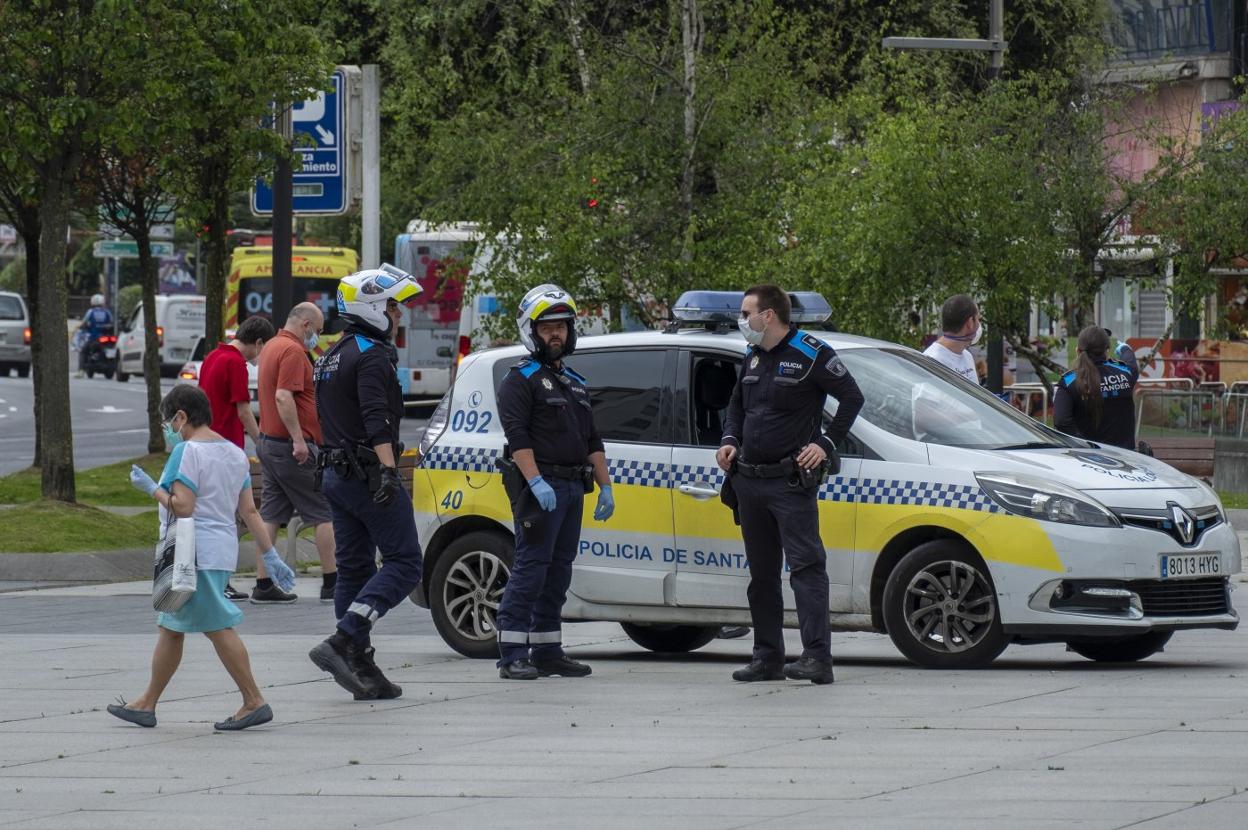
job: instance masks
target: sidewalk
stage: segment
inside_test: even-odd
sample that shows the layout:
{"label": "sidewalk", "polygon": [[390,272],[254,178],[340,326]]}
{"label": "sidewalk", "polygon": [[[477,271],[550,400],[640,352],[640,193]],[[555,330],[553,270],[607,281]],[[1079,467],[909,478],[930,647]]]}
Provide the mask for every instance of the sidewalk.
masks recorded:
{"label": "sidewalk", "polygon": [[[161,725],[148,731],[116,721],[101,710],[117,695],[134,696],[146,680],[153,634],[146,582],[0,595],[0,657],[8,669],[0,680],[0,826],[41,830],[248,826],[284,828],[648,828],[951,828],[1050,827],[1241,828],[1248,810],[1248,631],[1177,634],[1165,653],[1133,666],[1097,666],[1052,645],[1010,648],[989,671],[937,672],[914,669],[878,634],[833,634],[838,682],[829,688],[789,682],[735,684],[727,675],[748,657],[749,641],[717,641],[693,655],[659,656],[634,646],[609,622],[567,626],[570,653],[594,665],[592,678],[500,682],[490,662],[464,660],[441,643],[426,612],[407,603],[380,621],[376,638],[379,663],[405,690],[399,701],[355,702],[309,663],[305,652],[333,626],[330,608],[303,601],[292,607],[242,606],[248,617],[240,629],[276,721],[252,732],[214,735],[210,724],[237,708],[237,694],[203,638],[189,637],[183,664],[158,712]],[[314,597],[317,581],[304,579],[296,590]]]}

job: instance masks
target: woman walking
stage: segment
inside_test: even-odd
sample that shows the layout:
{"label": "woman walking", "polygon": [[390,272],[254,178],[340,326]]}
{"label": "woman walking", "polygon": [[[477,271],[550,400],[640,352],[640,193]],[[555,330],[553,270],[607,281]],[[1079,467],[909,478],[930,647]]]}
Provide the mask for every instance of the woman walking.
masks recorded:
{"label": "woman walking", "polygon": [[257,550],[276,581],[294,583],[294,573],[279,559],[253,501],[248,459],[241,449],[211,430],[210,402],[200,388],[178,384],[164,397],[159,408],[171,454],[158,484],[137,466],[131,470],[130,483],[159,502],[162,526],[168,527],[179,518],[191,517],[194,521],[197,586],[190,599],[176,612],[157,614],[158,637],[152,659],[151,674],[147,689],[134,700],[108,706],[109,714],[144,727],[156,726],[156,705],[181,662],[186,632],[204,633],[242,695],[242,706],[231,716],[213,725],[216,730],[235,731],[269,722],[273,713],[254,681],[247,650],[234,628],[242,619],[242,612],[224,597],[225,583],[237,565],[238,543],[235,519],[236,510],[255,539]]}
{"label": "woman walking", "polygon": [[1063,375],[1055,392],[1054,403],[1054,426],[1060,431],[1096,442],[1135,450],[1135,413],[1132,395],[1138,379],[1138,370],[1130,365],[1109,359],[1110,337],[1100,326],[1089,326],[1079,333],[1078,353],[1074,370]]}

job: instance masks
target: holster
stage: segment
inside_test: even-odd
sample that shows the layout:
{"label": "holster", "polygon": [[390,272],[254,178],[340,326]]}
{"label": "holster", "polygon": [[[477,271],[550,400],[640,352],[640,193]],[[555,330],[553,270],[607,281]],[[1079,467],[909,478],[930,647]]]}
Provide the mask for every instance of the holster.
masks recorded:
{"label": "holster", "polygon": [[515,521],[527,527],[531,526],[533,521],[541,512],[541,507],[534,496],[517,464],[511,459],[509,449],[504,446],[504,453],[495,459],[495,465],[500,471],[502,482],[510,504]]}
{"label": "holster", "polygon": [[736,463],[734,462],[726,474],[720,490],[720,498],[721,502],[732,511],[734,523],[740,527],[739,505],[739,501],[732,482],[733,477],[736,472]]}
{"label": "holster", "polygon": [[366,481],[370,493],[376,493],[381,487],[381,463],[375,451],[370,447],[361,444],[355,448],[356,463],[362,478]]}

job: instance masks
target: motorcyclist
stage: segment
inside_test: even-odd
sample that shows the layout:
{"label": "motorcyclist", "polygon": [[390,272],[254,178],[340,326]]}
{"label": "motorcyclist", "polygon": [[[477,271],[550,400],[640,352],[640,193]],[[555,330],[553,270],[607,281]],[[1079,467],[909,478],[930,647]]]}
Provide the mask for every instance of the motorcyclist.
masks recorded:
{"label": "motorcyclist", "polygon": [[96,342],[100,336],[112,333],[114,322],[112,313],[105,304],[105,297],[101,294],[96,292],[91,298],[91,306],[84,315],[79,330],[83,333],[80,337],[78,377],[84,377],[88,351],[92,344]]}

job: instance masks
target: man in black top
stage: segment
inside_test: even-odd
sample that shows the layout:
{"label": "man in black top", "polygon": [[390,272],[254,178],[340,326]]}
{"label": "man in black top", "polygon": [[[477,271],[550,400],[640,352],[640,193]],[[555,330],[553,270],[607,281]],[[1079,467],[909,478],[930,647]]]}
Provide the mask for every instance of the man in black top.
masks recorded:
{"label": "man in black top", "polygon": [[570,295],[551,284],[531,289],[521,302],[517,322],[521,341],[532,354],[507,373],[498,391],[499,412],[512,468],[504,467],[504,475],[514,477],[508,494],[512,502],[516,536],[514,562],[496,618],[500,653],[499,676],[505,679],[535,679],[542,676],[586,676],[592,668],[568,657],[562,649],[561,616],[579,543],[584,495],[596,480],[600,488],[594,519],[606,522],[615,509],[603,443],[595,430],[586,380],[562,362],[574,351],[576,307]]}
{"label": "man in black top", "polygon": [[[339,314],[349,325],[341,339],[315,363],[314,379],[324,444],[321,455],[323,490],[332,512],[338,572],[334,598],[338,624],[334,634],[310,651],[310,659],[357,699],[397,699],[403,690],[388,680],[376,665],[370,641],[371,626],[389,610],[403,601],[419,583],[422,571],[422,555],[415,525],[411,495],[405,491],[396,463],[400,454],[399,429],[404,410],[401,389],[396,375],[397,353],[391,341],[402,317],[402,305],[412,303],[422,289],[411,276],[391,265],[347,276],[340,282],[337,300]],[[375,562],[378,549],[385,567],[379,571]]]}
{"label": "man in black top", "polygon": [[[750,570],[748,597],[755,632],[752,662],[732,675],[738,681],[808,679],[817,684],[834,682],[829,639],[828,585],[825,550],[818,530],[818,490],[826,476],[825,461],[835,453],[835,442],[847,435],[864,401],[848,369],[830,346],[790,325],[790,297],[778,286],[766,284],[748,289],[742,302],[740,328],[750,346],[730,402],[717,464],[727,473],[738,501],[737,509]],[[802,658],[793,665],[784,665],[782,570],[787,557],[803,646]],[[826,396],[830,394],[838,401],[838,411],[826,432],[821,428]]]}

